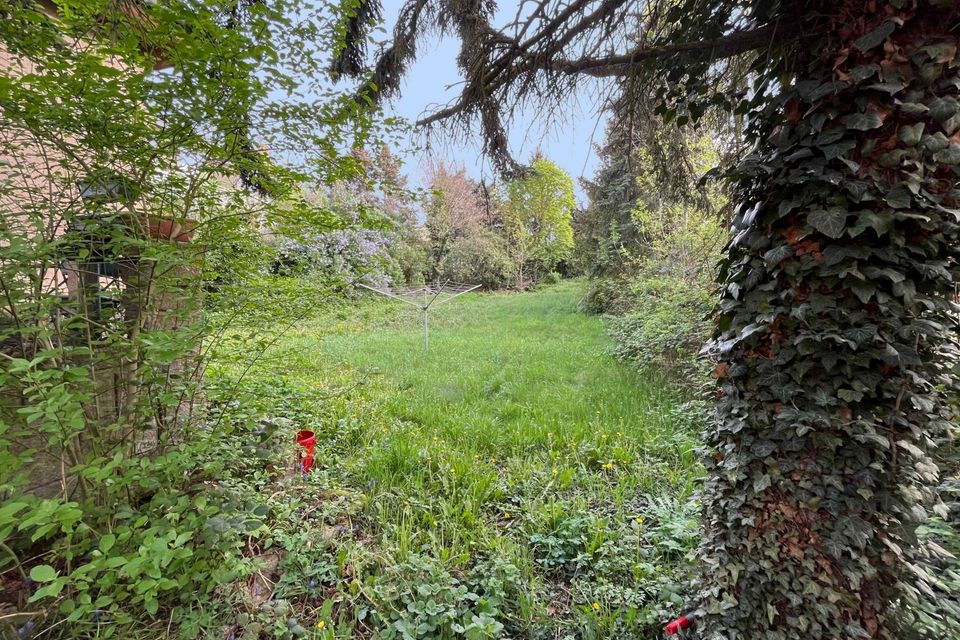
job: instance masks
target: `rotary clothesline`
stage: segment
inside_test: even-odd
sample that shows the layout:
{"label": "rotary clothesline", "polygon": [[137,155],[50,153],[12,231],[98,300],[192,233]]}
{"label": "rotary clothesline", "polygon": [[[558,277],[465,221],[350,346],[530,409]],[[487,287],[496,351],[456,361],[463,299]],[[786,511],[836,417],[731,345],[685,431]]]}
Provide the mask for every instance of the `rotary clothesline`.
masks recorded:
{"label": "rotary clothesline", "polygon": [[424,345],[424,352],[429,350],[429,310],[431,306],[447,302],[463,294],[476,289],[482,285],[447,281],[441,284],[437,283],[410,287],[374,287],[358,282],[356,284],[386,297],[396,299],[421,309],[423,313]]}

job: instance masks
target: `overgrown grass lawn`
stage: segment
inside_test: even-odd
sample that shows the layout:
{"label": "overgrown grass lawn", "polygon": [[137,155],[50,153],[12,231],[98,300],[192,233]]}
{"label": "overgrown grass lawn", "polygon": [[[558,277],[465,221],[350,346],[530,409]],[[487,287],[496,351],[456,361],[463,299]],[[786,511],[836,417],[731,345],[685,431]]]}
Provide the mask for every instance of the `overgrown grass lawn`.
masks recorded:
{"label": "overgrown grass lawn", "polygon": [[583,284],[569,281],[532,293],[467,294],[430,312],[430,350],[425,354],[418,310],[375,298],[324,311],[288,333],[253,374],[267,411],[284,419],[285,429],[310,428],[318,433],[317,466],[298,489],[298,521],[277,541],[289,550],[277,595],[301,604],[328,637],[499,638],[653,638],[665,618],[679,610],[685,556],[698,537],[690,497],[700,473],[694,452],[696,434],[678,396],[656,375],[639,372],[612,360],[602,321],[576,310]]}

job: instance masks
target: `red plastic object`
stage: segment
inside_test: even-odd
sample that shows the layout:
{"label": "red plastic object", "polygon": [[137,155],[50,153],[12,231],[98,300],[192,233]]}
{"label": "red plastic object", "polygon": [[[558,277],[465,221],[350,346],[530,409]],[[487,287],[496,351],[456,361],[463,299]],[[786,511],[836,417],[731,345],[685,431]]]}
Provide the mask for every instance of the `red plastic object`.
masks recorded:
{"label": "red plastic object", "polygon": [[683,629],[687,629],[691,625],[691,621],[688,617],[684,616],[671,622],[664,627],[664,630],[667,635],[678,635]]}
{"label": "red plastic object", "polygon": [[303,449],[300,452],[300,462],[302,473],[307,474],[312,468],[314,460],[314,455],[316,439],[314,432],[307,430],[302,430],[297,432],[295,439],[296,444]]}

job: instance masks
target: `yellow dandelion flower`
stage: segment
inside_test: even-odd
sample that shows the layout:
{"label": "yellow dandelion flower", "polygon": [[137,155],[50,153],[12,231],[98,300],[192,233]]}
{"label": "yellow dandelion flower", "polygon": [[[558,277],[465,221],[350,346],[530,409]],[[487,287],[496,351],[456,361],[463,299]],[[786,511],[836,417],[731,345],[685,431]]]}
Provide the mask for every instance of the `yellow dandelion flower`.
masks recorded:
{"label": "yellow dandelion flower", "polygon": [[504,512],[504,518],[506,519],[510,519],[511,515],[510,512]]}
{"label": "yellow dandelion flower", "polygon": [[635,523],[639,525],[640,525],[643,523],[643,519],[640,517],[636,517],[634,520]]}
{"label": "yellow dandelion flower", "polygon": [[600,602],[595,602],[592,605],[592,609],[593,607],[594,611],[599,611],[601,607],[602,606],[598,603]]}
{"label": "yellow dandelion flower", "polygon": [[602,464],[602,468],[605,470],[612,470],[614,466],[613,463],[610,462]]}
{"label": "yellow dandelion flower", "polygon": [[326,625],[325,621],[321,620],[319,620],[316,625],[317,628],[322,630],[323,629],[324,629]]}

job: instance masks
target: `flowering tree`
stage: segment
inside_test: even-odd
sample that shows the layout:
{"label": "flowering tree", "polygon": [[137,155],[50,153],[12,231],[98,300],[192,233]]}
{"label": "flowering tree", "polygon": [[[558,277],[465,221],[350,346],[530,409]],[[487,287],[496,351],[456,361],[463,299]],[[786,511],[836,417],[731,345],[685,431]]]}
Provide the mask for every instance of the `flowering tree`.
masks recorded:
{"label": "flowering tree", "polygon": [[459,280],[465,276],[461,269],[449,270],[448,259],[456,244],[461,243],[460,254],[465,247],[462,243],[476,236],[486,234],[487,219],[486,210],[477,184],[466,176],[466,170],[462,167],[455,169],[441,162],[428,167],[427,176],[430,186],[430,193],[426,205],[426,226],[430,237],[431,277],[452,276]]}

